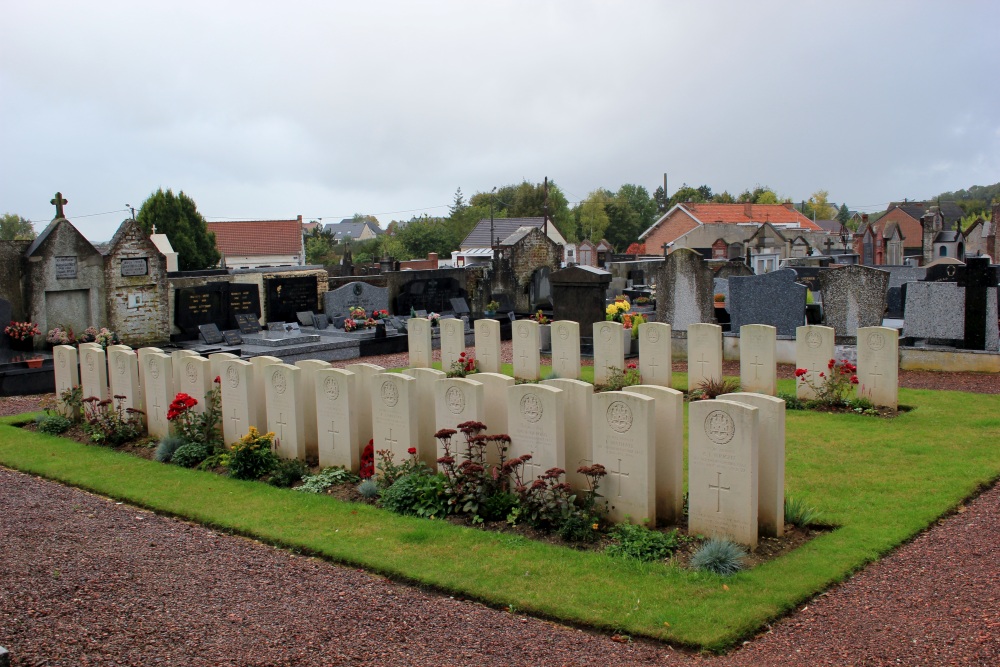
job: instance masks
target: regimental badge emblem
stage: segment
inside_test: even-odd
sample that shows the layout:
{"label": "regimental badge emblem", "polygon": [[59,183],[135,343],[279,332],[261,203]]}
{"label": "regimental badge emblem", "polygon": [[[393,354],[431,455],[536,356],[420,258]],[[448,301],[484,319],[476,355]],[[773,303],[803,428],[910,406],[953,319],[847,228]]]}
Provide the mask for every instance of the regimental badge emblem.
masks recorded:
{"label": "regimental badge emblem", "polygon": [[877,351],[881,350],[885,345],[885,336],[880,332],[870,332],[867,337],[867,343],[870,349]]}
{"label": "regimental badge emblem", "polygon": [[454,414],[460,414],[465,410],[466,402],[464,392],[458,387],[453,386],[447,390],[445,396],[446,404],[450,412]]}
{"label": "regimental badge emblem", "polygon": [[646,335],[647,341],[651,343],[656,343],[659,341],[660,335],[657,327],[651,326],[644,326],[643,329]]}
{"label": "regimental badge emblem", "polygon": [[557,329],[557,334],[561,340],[567,340],[570,334],[569,332],[569,328],[566,324],[561,324]]}
{"label": "regimental badge emblem", "polygon": [[150,375],[154,380],[159,378],[160,370],[154,358],[149,358],[147,362],[147,369]]}
{"label": "regimental badge emblem", "polygon": [[525,323],[518,326],[518,336],[521,338],[527,338],[529,333],[528,331],[528,327]]}
{"label": "regimental badge emblem", "polygon": [[93,373],[95,369],[95,364],[92,352],[88,351],[85,357],[85,361],[87,365],[89,372]]}
{"label": "regimental badge emblem", "polygon": [[324,391],[330,400],[337,400],[339,396],[340,390],[339,383],[335,377],[327,377],[324,381]]}
{"label": "regimental badge emblem", "polygon": [[127,366],[124,358],[122,354],[117,354],[115,360],[115,364],[117,372],[121,375],[126,374]]}
{"label": "regimental badge emblem", "polygon": [[735,424],[732,418],[726,413],[720,410],[714,410],[708,414],[705,420],[704,427],[706,435],[712,442],[721,445],[728,443],[733,437],[735,433]]}
{"label": "regimental badge emblem", "polygon": [[606,416],[609,425],[615,432],[624,433],[630,430],[633,422],[633,415],[629,406],[624,401],[614,401],[609,405]]}
{"label": "regimental badge emblem", "polygon": [[391,380],[385,380],[381,387],[381,397],[385,405],[389,407],[393,407],[398,403],[399,397],[399,391],[395,383]]}
{"label": "regimental badge emblem", "polygon": [[520,402],[520,411],[525,420],[532,423],[538,422],[541,418],[543,413],[543,408],[541,400],[536,394],[528,393],[523,396]]}
{"label": "regimental badge emblem", "polygon": [[809,348],[814,349],[818,348],[823,342],[823,338],[821,334],[817,332],[813,331],[809,331],[806,336],[806,343]]}
{"label": "regimental badge emblem", "polygon": [[185,373],[189,384],[194,384],[197,382],[199,373],[197,368],[194,362],[188,362],[185,366]]}
{"label": "regimental badge emblem", "polygon": [[227,381],[230,387],[234,389],[238,387],[240,383],[240,379],[238,370],[235,365],[231,365],[227,367],[226,373]]}
{"label": "regimental badge emblem", "polygon": [[272,375],[272,386],[278,394],[284,394],[287,388],[287,381],[284,373],[277,369]]}

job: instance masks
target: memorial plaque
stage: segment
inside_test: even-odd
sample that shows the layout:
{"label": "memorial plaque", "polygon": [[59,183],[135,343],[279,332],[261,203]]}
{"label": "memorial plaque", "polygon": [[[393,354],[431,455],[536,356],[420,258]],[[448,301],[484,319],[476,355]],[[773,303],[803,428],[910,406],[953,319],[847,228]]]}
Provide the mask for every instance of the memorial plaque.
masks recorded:
{"label": "memorial plaque", "polygon": [[260,293],[256,284],[250,284],[228,283],[228,288],[226,292],[227,302],[227,310],[230,319],[220,328],[233,328],[238,325],[237,320],[238,314],[253,313],[254,323],[260,325],[256,314],[261,312]]}
{"label": "memorial plaque", "polygon": [[227,345],[241,345],[243,341],[239,330],[227,330],[222,333],[224,340]]}
{"label": "memorial plaque", "polygon": [[450,302],[453,312],[460,316],[460,315],[469,314],[470,310],[468,304],[464,298],[459,297],[457,298],[451,298]]}
{"label": "memorial plaque", "polygon": [[141,276],[148,275],[148,258],[130,258],[121,260],[121,276],[126,277]]}
{"label": "memorial plaque", "polygon": [[259,323],[258,316],[254,311],[250,313],[241,313],[236,315],[235,317],[239,331],[243,334],[253,334],[261,331],[261,327]]}
{"label": "memorial plaque", "polygon": [[297,312],[316,309],[317,305],[317,279],[314,275],[307,277],[293,277],[271,278],[265,280],[266,300],[265,314],[268,320],[294,320]]}
{"label": "memorial plaque", "polygon": [[301,311],[296,313],[296,318],[298,322],[301,326],[312,326],[315,318],[315,314],[311,311]]}
{"label": "memorial plaque", "polygon": [[215,344],[223,342],[226,340],[215,323],[210,323],[208,324],[203,324],[198,326],[199,332],[206,344]]}
{"label": "memorial plaque", "polygon": [[267,331],[276,332],[283,332],[285,329],[285,322],[268,322],[267,327]]}
{"label": "memorial plaque", "polygon": [[315,328],[319,330],[326,330],[329,326],[329,321],[328,316],[324,313],[312,313],[313,321],[312,323]]}
{"label": "memorial plaque", "polygon": [[415,316],[417,317],[426,318],[428,313],[426,310],[425,310],[420,309],[415,311]]}
{"label": "memorial plaque", "polygon": [[174,323],[187,334],[194,336],[199,333],[199,325],[213,323],[220,328],[227,328],[227,314],[225,305],[228,283],[210,283],[206,285],[176,289],[175,294],[175,308]]}
{"label": "memorial plaque", "polygon": [[77,257],[73,256],[55,256],[56,279],[77,279]]}

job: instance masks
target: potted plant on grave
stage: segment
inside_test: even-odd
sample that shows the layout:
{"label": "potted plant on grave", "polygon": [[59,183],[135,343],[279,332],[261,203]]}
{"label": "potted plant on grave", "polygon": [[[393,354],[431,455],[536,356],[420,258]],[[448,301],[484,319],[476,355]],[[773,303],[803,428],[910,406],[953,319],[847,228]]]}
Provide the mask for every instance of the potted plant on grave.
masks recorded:
{"label": "potted plant on grave", "polygon": [[551,350],[551,334],[550,319],[545,315],[541,309],[538,309],[535,314],[529,316],[529,319],[536,321],[539,325],[539,341],[541,350]]}
{"label": "potted plant on grave", "polygon": [[484,311],[484,316],[490,318],[494,317],[496,313],[500,306],[499,302],[495,300],[490,300],[486,305]]}
{"label": "potted plant on grave", "polygon": [[716,323],[725,324],[730,322],[730,316],[728,311],[726,308],[726,295],[722,293],[716,293],[713,298]]}
{"label": "potted plant on grave", "polygon": [[58,325],[47,332],[46,337],[47,346],[51,348],[57,345],[71,345],[75,343],[76,337],[72,328],[64,325]]}
{"label": "potted plant on grave", "polygon": [[439,326],[440,316],[437,312],[432,312],[427,314],[427,319],[429,320],[431,328]]}
{"label": "potted plant on grave", "polygon": [[28,321],[23,322],[13,321],[3,330],[10,340],[10,347],[15,350],[22,351],[31,351],[34,347],[34,336],[40,335],[40,331],[36,323]]}
{"label": "potted plant on grave", "polygon": [[623,344],[626,354],[630,354],[632,337],[632,319],[634,315],[631,311],[631,305],[626,297],[621,295],[616,297],[614,302],[607,306],[605,320],[617,322],[623,324]]}

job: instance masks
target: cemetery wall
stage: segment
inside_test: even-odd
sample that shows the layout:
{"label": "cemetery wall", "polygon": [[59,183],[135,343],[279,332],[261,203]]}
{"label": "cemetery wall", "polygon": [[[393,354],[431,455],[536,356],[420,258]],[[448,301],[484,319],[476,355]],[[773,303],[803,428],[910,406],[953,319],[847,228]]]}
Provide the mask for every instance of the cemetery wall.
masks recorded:
{"label": "cemetery wall", "polygon": [[977,372],[1000,373],[1000,354],[993,352],[958,350],[940,350],[900,347],[900,370],[929,370],[947,372]]}
{"label": "cemetery wall", "polygon": [[24,292],[21,280],[23,269],[23,254],[31,244],[30,240],[18,241],[0,241],[0,295],[11,303],[12,310],[11,315],[13,320],[26,320],[24,296]]}
{"label": "cemetery wall", "polygon": [[107,326],[118,333],[130,346],[144,346],[167,341],[170,325],[169,292],[165,258],[156,248],[137,224],[128,221],[121,228],[112,243],[111,253],[105,260],[105,290],[107,309]]}

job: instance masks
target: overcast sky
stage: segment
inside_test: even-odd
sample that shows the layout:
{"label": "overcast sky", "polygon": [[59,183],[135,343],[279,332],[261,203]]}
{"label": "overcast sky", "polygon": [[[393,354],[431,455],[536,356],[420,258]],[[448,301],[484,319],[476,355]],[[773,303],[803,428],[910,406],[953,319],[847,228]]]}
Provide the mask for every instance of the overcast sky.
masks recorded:
{"label": "overcast sky", "polygon": [[39,232],[55,214],[49,201],[59,189],[69,201],[65,213],[91,241],[108,240],[127,213],[159,187],[186,191],[208,219],[340,219],[358,212],[375,214],[383,225],[415,214],[444,215],[458,186],[467,195],[506,184],[554,178],[573,203],[597,188],[637,182],[652,192],[668,172],[670,193],[685,183],[738,193],[761,183],[798,202],[821,188],[854,210],[881,210],[887,202],[1000,182],[1000,2],[759,2],[312,2],[55,2],[3,0],[0,11],[0,210],[30,218]]}

